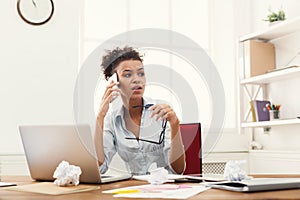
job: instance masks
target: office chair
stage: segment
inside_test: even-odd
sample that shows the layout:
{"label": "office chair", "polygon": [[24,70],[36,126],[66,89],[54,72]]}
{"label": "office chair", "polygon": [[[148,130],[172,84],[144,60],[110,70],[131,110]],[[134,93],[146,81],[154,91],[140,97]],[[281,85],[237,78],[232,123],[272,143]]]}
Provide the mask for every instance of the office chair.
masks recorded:
{"label": "office chair", "polygon": [[186,168],[184,172],[184,174],[202,174],[202,163],[201,142],[201,127],[200,123],[190,123],[188,124],[180,124],[181,135],[185,151],[186,161]]}

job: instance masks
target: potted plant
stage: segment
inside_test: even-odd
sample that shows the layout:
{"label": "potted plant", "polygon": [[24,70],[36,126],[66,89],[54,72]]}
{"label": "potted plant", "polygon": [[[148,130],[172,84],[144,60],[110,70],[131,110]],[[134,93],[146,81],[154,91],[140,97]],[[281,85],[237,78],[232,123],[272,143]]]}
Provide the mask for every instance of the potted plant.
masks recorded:
{"label": "potted plant", "polygon": [[271,13],[266,17],[268,18],[263,20],[265,21],[269,21],[270,23],[271,24],[275,22],[282,21],[286,19],[285,13],[281,8],[278,12],[278,13],[275,12],[270,9],[269,12]]}

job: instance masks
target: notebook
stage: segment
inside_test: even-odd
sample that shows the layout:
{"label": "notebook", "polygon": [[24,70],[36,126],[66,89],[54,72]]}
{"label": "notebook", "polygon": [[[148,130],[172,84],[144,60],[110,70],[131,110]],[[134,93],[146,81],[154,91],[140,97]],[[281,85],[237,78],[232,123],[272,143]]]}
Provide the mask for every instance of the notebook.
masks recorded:
{"label": "notebook", "polygon": [[253,106],[254,108],[256,121],[269,121],[270,119],[270,115],[268,110],[266,106],[268,104],[272,105],[271,104],[270,101],[264,100],[253,100]]}
{"label": "notebook", "polygon": [[27,162],[32,179],[40,181],[54,181],[53,174],[57,166],[64,160],[68,162],[72,165],[80,166],[82,173],[80,176],[80,182],[87,183],[105,183],[132,178],[130,174],[126,173],[118,175],[105,176],[105,177],[100,174],[93,141],[89,125],[25,125],[23,126],[19,126],[19,130],[21,137]]}
{"label": "notebook", "polygon": [[274,190],[293,189],[300,188],[300,178],[255,178],[253,179],[240,181],[230,182],[223,182],[208,184],[207,185],[213,188],[221,189],[240,192],[252,192],[263,191]]}

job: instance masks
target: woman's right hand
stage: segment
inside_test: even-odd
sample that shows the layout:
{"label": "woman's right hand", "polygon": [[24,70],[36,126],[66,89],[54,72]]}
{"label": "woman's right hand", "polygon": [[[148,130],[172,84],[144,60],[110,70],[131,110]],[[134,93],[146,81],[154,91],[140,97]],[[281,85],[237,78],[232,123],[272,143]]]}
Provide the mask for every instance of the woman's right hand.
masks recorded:
{"label": "woman's right hand", "polygon": [[99,111],[97,118],[98,122],[100,120],[102,121],[106,115],[108,111],[109,107],[109,103],[111,102],[113,98],[119,95],[120,95],[120,89],[118,87],[114,87],[120,83],[116,83],[113,81],[111,81],[108,86],[107,86],[103,96],[102,99],[100,106]]}

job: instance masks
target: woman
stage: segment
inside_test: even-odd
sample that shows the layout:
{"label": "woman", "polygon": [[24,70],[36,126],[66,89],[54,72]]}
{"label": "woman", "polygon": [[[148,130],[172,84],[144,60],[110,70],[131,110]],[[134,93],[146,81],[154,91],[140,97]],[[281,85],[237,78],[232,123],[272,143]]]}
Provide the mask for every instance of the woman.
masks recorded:
{"label": "woman", "polygon": [[[185,166],[185,155],[180,133],[179,120],[175,113],[169,105],[160,103],[157,101],[143,96],[145,88],[146,81],[142,57],[137,51],[130,47],[124,47],[123,49],[119,48],[107,52],[107,55],[103,56],[102,61],[102,66],[106,80],[116,72],[118,78],[118,82],[110,81],[104,93],[97,118],[94,141],[101,173],[105,173],[116,151],[124,161],[129,171],[133,174],[146,174],[150,165],[155,162],[158,167],[164,167],[171,173],[183,173]],[[119,108],[113,108],[113,112],[108,112],[110,103],[116,95],[120,95],[123,103]]]}

